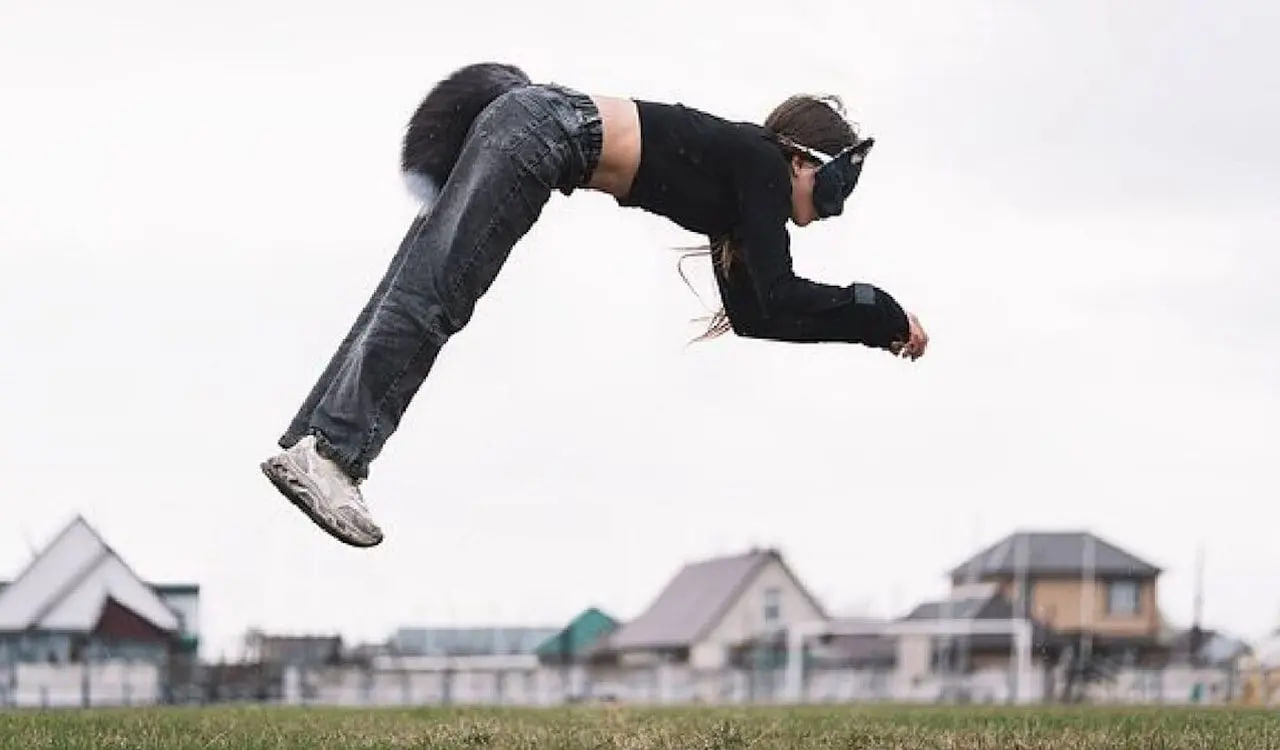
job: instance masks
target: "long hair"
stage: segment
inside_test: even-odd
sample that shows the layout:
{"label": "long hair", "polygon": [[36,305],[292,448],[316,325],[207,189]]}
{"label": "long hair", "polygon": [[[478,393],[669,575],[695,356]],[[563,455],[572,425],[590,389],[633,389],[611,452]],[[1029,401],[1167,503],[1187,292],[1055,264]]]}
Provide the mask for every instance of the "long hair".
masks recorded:
{"label": "long hair", "polygon": [[[684,253],[677,263],[677,270],[685,284],[696,297],[700,297],[684,272],[683,262],[691,257],[709,256],[712,263],[719,266],[722,273],[726,273],[733,258],[730,239],[726,235],[711,241],[708,245],[676,248]],[[690,343],[702,342],[719,336],[732,330],[732,323],[724,307],[721,306],[708,315],[694,319],[694,322],[706,322],[706,331],[692,339]]]}
{"label": "long hair", "polygon": [[[787,156],[795,155],[810,158],[801,151],[788,147],[787,142],[793,142],[830,155],[834,155],[857,140],[858,135],[854,125],[846,119],[844,103],[838,95],[818,95],[798,94],[789,97],[775,108],[768,116],[763,125],[764,130]],[[684,282],[693,289],[683,271],[682,262],[690,257],[708,256],[721,273],[727,273],[737,254],[731,239],[725,236],[714,239],[706,245],[680,249],[685,252],[677,266]],[[706,321],[707,327],[693,342],[706,341],[720,336],[733,329],[725,308],[721,305],[716,311],[695,321]]]}
{"label": "long hair", "polygon": [[488,105],[507,91],[529,85],[530,79],[521,69],[512,65],[492,62],[481,62],[459,68],[438,83],[430,90],[411,117],[403,139],[400,162],[406,184],[411,193],[427,204],[432,203],[445,184],[457,161],[473,122]]}

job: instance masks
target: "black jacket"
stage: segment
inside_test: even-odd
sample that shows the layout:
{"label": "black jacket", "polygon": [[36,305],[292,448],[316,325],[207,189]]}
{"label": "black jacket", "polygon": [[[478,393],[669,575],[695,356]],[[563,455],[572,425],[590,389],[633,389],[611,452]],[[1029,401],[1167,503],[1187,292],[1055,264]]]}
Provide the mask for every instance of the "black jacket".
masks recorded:
{"label": "black jacket", "polygon": [[787,225],[792,211],[789,161],[773,139],[761,126],[730,122],[685,106],[639,101],[643,154],[632,189],[619,204],[638,207],[669,219],[688,230],[708,236],[715,248],[727,242],[733,255],[725,265],[714,254],[717,284],[733,331],[740,336],[794,342],[847,342],[882,348],[908,338],[909,325],[905,312],[888,293],[871,284],[828,285],[800,277],[794,273]]}

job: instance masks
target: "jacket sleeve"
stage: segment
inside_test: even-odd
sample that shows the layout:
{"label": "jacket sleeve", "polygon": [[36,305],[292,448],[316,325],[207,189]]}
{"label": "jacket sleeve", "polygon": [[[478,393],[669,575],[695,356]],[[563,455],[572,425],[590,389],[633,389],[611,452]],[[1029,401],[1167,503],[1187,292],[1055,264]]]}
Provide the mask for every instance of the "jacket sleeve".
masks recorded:
{"label": "jacket sleeve", "polygon": [[717,263],[717,281],[732,328],[739,336],[798,342],[847,342],[882,348],[908,337],[909,326],[905,312],[889,294],[866,282],[840,286],[811,281],[794,274],[787,223],[791,215],[790,180],[786,162],[767,152],[755,151],[736,161],[735,177],[740,219],[730,238],[731,256],[727,270]]}

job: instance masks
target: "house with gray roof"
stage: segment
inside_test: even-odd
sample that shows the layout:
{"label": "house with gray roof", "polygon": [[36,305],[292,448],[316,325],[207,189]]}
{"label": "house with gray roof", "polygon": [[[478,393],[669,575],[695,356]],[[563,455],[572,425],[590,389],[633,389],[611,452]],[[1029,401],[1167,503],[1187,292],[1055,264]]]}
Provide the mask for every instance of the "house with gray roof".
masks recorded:
{"label": "house with gray roof", "polygon": [[1077,578],[1091,568],[1096,576],[1110,578],[1153,579],[1163,572],[1159,567],[1089,532],[1070,532],[1017,532],[1004,538],[953,568],[951,574],[953,583],[976,579],[987,580],[993,577],[1009,577],[1018,573],[1019,567],[1037,577],[1052,577]]}
{"label": "house with gray roof", "polygon": [[693,562],[682,567],[642,614],[617,628],[601,641],[593,656],[622,665],[681,664],[695,670],[718,670],[729,665],[735,649],[758,639],[775,637],[793,623],[828,619],[823,607],[799,579],[777,549],[753,549],[745,553]]}
{"label": "house with gray roof", "polygon": [[[1002,538],[949,570],[953,591],[980,585],[990,586],[996,597],[977,606],[1030,618],[1044,633],[1044,646],[1049,653],[1089,653],[1090,658],[1125,663],[1163,663],[1169,656],[1156,588],[1162,567],[1088,531],[1019,531]],[[917,617],[928,615],[927,607],[912,614]]]}
{"label": "house with gray roof", "polygon": [[953,587],[969,583],[993,583],[1019,613],[1023,613],[1059,632],[1141,641],[1151,640],[1162,630],[1156,586],[1162,568],[1090,532],[1023,532],[1011,534],[954,567],[950,572]]}
{"label": "house with gray roof", "polygon": [[[957,584],[946,597],[917,604],[900,622],[954,622],[1010,621],[1018,618],[1014,606],[996,582]],[[1008,666],[1013,658],[1014,639],[1011,633],[938,634],[929,639],[929,667],[934,672],[967,672],[988,668]],[[1060,652],[1060,644],[1053,631],[1044,624],[1031,620],[1031,646],[1033,659],[1043,663],[1051,661]]]}

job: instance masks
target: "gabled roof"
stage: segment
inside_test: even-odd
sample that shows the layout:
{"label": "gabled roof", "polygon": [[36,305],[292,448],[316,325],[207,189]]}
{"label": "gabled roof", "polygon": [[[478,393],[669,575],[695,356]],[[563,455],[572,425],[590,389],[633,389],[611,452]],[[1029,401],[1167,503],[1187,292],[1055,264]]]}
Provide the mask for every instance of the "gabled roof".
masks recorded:
{"label": "gabled roof", "polygon": [[[1018,619],[1013,603],[1001,593],[999,585],[979,583],[957,586],[946,598],[920,603],[902,621],[919,622],[956,621],[964,620],[979,621],[1006,621]],[[962,634],[967,648],[981,650],[1011,648],[1013,635],[1005,633]],[[1032,648],[1046,647],[1052,636],[1052,632],[1044,623],[1031,619]],[[953,637],[958,638],[962,635],[954,632]]]}
{"label": "gabled roof", "polygon": [[715,626],[744,589],[764,567],[773,562],[778,562],[819,613],[824,610],[789,569],[778,552],[772,549],[756,550],[740,555],[712,559],[686,565],[677,574],[645,612],[610,635],[605,648],[613,651],[686,647],[696,642]]}
{"label": "gabled roof", "polygon": [[948,597],[940,600],[925,602],[918,605],[903,619],[909,621],[932,620],[992,619],[1009,620],[1015,615],[1011,603],[1000,595],[997,585],[974,585],[959,588]]}
{"label": "gabled roof", "polygon": [[1154,577],[1160,573],[1161,569],[1088,532],[1019,532],[1008,536],[957,566],[950,572],[954,579],[964,579],[971,575],[977,578],[995,575],[1015,576],[1021,550],[1025,551],[1025,574],[1034,576],[1056,575],[1083,576],[1086,568],[1089,540],[1093,543],[1092,557],[1094,574],[1100,576]]}
{"label": "gabled roof", "polygon": [[163,602],[152,588],[135,574],[82,517],[77,516],[35,558],[22,573],[0,592],[0,631],[50,630],[88,633],[95,627],[109,598],[163,631],[176,631],[179,625],[177,615]]}
{"label": "gabled roof", "polygon": [[590,650],[603,638],[617,629],[619,625],[618,621],[597,608],[592,607],[581,613],[557,634],[547,639],[534,650],[541,657],[568,657],[582,654]]}
{"label": "gabled roof", "polygon": [[150,588],[162,597],[171,596],[198,596],[200,592],[200,588],[199,584],[185,583],[151,583]]}

